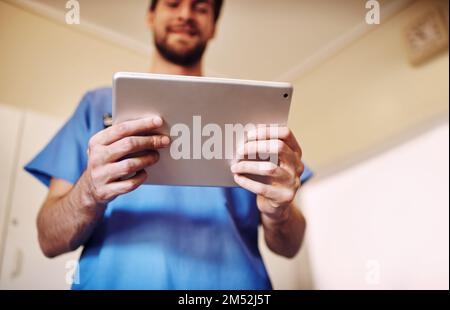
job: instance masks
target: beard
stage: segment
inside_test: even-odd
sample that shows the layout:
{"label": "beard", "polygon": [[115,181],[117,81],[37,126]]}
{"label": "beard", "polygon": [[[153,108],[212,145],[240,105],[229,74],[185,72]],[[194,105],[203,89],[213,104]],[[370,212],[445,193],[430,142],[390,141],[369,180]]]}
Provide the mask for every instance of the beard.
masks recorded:
{"label": "beard", "polygon": [[168,61],[177,65],[187,67],[191,67],[198,63],[201,59],[205,51],[207,46],[207,42],[199,42],[193,47],[187,50],[183,51],[179,51],[173,48],[168,44],[166,35],[164,38],[159,38],[155,36],[154,42],[157,49],[160,54]]}

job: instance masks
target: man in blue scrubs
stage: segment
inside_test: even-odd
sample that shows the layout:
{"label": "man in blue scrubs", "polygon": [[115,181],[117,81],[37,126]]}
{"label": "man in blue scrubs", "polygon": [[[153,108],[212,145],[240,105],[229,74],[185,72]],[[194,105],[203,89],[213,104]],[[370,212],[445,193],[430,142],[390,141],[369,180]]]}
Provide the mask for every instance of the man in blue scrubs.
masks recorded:
{"label": "man in blue scrubs", "polygon": [[[230,168],[239,187],[233,188],[142,185],[147,176],[144,169],[158,161],[158,150],[170,145],[170,138],[163,136],[146,136],[141,134],[162,126],[163,120],[159,118],[145,118],[107,127],[103,116],[111,113],[111,88],[89,91],[82,99],[73,115],[48,144],[25,168],[49,188],[48,195],[39,213],[37,222],[41,249],[46,256],[53,257],[84,246],[79,265],[79,283],[73,284],[73,289],[271,289],[271,285],[257,245],[258,224],[263,226],[265,240],[270,250],[287,257],[293,257],[300,248],[305,228],[305,220],[293,200],[302,183],[312,174],[301,162],[301,148],[289,128],[279,127],[277,138],[265,131],[249,132],[244,149],[246,155],[254,155],[272,144],[278,153],[279,163],[261,171],[255,162],[243,160]],[[202,76],[202,56],[209,40],[213,38],[222,3],[218,0],[153,0],[148,12],[148,24],[154,34],[156,50],[154,54],[151,72],[158,73]],[[267,175],[270,180],[265,184],[248,179],[244,174]],[[139,157],[126,157],[137,152]],[[133,177],[125,179],[131,172]]]}

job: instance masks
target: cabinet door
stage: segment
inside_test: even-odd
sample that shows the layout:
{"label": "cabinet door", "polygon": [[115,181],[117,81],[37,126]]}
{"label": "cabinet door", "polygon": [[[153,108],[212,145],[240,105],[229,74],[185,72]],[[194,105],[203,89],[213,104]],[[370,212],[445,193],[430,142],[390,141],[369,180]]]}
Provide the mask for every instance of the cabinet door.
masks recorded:
{"label": "cabinet door", "polygon": [[2,267],[0,288],[5,289],[65,289],[70,287],[71,275],[80,251],[63,255],[53,259],[46,258],[40,250],[37,238],[36,219],[39,209],[47,193],[47,188],[33,177],[23,170],[23,166],[40,151],[62,125],[63,120],[32,112],[25,111],[22,132],[15,170],[14,182],[12,186],[11,207],[7,221],[5,248]]}
{"label": "cabinet door", "polygon": [[0,105],[0,121],[1,125],[0,136],[1,146],[2,144],[0,155],[0,263],[4,244],[5,234],[5,222],[10,207],[12,183],[13,182],[16,163],[16,157],[19,141],[20,128],[23,115],[22,111],[13,107],[6,105]]}

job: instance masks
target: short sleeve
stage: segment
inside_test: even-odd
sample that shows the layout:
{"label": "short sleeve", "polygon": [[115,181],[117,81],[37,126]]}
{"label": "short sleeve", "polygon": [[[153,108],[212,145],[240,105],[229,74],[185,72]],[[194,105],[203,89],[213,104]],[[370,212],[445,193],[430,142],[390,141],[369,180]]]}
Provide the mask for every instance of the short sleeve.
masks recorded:
{"label": "short sleeve", "polygon": [[305,163],[304,167],[304,171],[303,174],[302,173],[300,180],[301,178],[301,184],[303,184],[313,177],[313,173],[311,169]]}
{"label": "short sleeve", "polygon": [[87,147],[90,136],[89,131],[89,117],[90,93],[87,93],[80,102],[77,108],[71,117],[49,142],[24,168],[28,172],[48,187],[52,178],[56,178],[66,180],[74,185],[85,169],[87,162]]}

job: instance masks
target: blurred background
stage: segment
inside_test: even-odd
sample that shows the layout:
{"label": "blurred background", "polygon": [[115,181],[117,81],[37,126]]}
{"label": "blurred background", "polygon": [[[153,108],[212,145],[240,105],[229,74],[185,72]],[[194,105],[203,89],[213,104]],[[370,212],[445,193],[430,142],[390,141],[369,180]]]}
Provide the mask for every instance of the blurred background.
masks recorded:
{"label": "blurred background", "polygon": [[[315,172],[315,178],[304,186],[297,197],[308,221],[307,235],[300,254],[289,260],[274,255],[260,242],[262,252],[275,288],[282,289],[449,289],[449,134],[448,119],[449,95],[448,0],[380,0],[380,24],[369,24],[365,18],[369,11],[364,0],[226,0],[216,36],[206,54],[206,74],[210,76],[291,82],[295,86],[289,124],[304,149],[304,159]],[[36,214],[46,194],[46,188],[22,170],[23,165],[41,149],[67,119],[87,90],[110,85],[115,71],[149,71],[153,44],[144,21],[149,0],[80,0],[80,25],[65,24],[66,0],[0,0],[0,111],[2,151],[0,158],[0,289],[65,289],[80,251],[49,260],[39,250],[35,224]]]}

